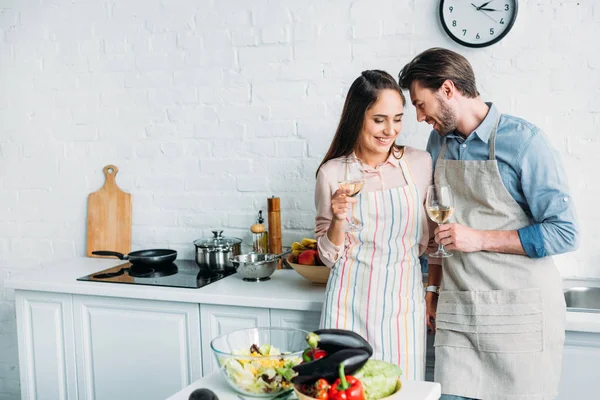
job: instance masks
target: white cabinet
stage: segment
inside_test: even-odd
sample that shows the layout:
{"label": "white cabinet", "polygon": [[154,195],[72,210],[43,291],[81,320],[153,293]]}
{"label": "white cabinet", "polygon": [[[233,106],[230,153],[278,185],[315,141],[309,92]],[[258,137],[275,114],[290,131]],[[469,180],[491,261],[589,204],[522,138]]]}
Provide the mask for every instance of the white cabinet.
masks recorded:
{"label": "white cabinet", "polygon": [[32,400],[64,400],[77,398],[77,391],[71,295],[37,292],[17,291],[15,297],[16,302],[20,373],[22,398]]}
{"label": "white cabinet", "polygon": [[210,347],[211,340],[217,336],[231,332],[235,330],[253,327],[268,327],[270,323],[269,313],[268,309],[245,307],[214,305],[203,305],[200,306],[202,334],[203,372],[205,376],[218,368],[213,352]]}
{"label": "white cabinet", "polygon": [[282,309],[270,309],[270,326],[277,327],[287,327],[305,330],[310,332],[318,329],[320,320],[320,312],[308,311],[280,310]]}
{"label": "white cabinet", "polygon": [[600,333],[576,332],[567,331],[566,333],[562,367],[562,373],[559,388],[559,395],[557,400],[565,400],[594,398],[597,394],[597,385],[600,380]]}
{"label": "white cabinet", "polygon": [[215,337],[239,329],[254,327],[290,327],[311,331],[318,329],[320,312],[187,303],[40,292],[17,290],[16,295],[22,398],[30,400],[97,400],[164,399],[218,368],[209,342]]}
{"label": "white cabinet", "polygon": [[79,399],[98,400],[163,399],[183,388],[202,376],[201,363],[198,304],[87,296],[73,296],[74,320],[79,394]]}

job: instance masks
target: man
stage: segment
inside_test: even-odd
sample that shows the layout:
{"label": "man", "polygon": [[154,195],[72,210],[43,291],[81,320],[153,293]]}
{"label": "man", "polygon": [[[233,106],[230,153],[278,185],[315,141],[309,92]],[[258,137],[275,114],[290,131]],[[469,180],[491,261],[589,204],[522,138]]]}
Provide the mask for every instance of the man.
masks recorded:
{"label": "man", "polygon": [[442,385],[443,399],[551,399],[556,397],[560,377],[564,334],[565,305],[560,275],[550,256],[576,250],[579,238],[574,207],[569,193],[566,176],[558,155],[540,129],[525,120],[501,113],[494,104],[483,101],[479,96],[472,67],[464,57],[450,50],[434,48],[422,52],[398,74],[401,87],[409,90],[412,103],[416,108],[418,121],[425,121],[433,126],[427,147],[434,161],[434,180],[436,185],[450,185],[454,198],[454,222],[440,226],[435,232],[435,240],[455,255],[445,259],[442,274],[434,259],[430,259],[430,284],[441,284],[436,310],[435,294],[427,293],[428,314],[436,318],[436,355],[435,380]]}

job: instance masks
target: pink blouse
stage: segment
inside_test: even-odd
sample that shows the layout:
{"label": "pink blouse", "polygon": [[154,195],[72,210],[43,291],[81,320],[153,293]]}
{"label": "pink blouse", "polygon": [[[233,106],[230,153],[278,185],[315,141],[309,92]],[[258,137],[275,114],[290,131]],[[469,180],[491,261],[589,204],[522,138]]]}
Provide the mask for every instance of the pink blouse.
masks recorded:
{"label": "pink blouse", "polygon": [[[317,240],[318,252],[323,263],[328,267],[332,267],[338,258],[342,256],[346,245],[335,246],[328,238],[326,234],[329,228],[333,215],[331,209],[331,197],[338,188],[338,182],[339,158],[328,161],[322,166],[317,175],[315,191],[316,221],[315,236]],[[362,169],[365,176],[365,184],[361,192],[368,192],[384,190],[406,185],[406,180],[399,164],[399,160],[392,154],[385,162],[374,168],[363,163]],[[404,156],[408,163],[422,199],[422,203],[424,208],[427,188],[432,183],[432,159],[428,152],[405,146]],[[436,225],[428,218],[424,209],[422,215],[422,222],[423,228],[419,248],[421,255],[429,247],[432,252],[438,247],[429,234],[433,235]],[[430,258],[429,263],[434,264],[441,264],[441,259]]]}

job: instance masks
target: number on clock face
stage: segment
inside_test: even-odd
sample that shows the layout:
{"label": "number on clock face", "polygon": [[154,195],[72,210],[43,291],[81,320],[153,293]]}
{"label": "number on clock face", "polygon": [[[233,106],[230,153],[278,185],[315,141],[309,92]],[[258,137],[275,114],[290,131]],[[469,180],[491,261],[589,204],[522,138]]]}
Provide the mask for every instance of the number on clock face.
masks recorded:
{"label": "number on clock face", "polygon": [[512,27],[516,18],[518,5],[517,0],[441,0],[439,14],[444,29],[449,36],[458,43],[470,47],[483,47],[496,43],[506,35]]}

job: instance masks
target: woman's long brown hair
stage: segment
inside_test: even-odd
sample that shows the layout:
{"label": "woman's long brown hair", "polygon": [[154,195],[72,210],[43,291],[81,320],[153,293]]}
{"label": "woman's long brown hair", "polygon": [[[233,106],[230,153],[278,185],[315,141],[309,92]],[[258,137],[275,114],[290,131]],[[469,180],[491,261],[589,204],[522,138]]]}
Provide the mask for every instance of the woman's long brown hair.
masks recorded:
{"label": "woman's long brown hair", "polygon": [[[407,104],[405,98],[398,84],[391,75],[384,71],[378,70],[366,70],[354,81],[349,89],[337,129],[331,144],[324,158],[317,169],[317,174],[321,167],[329,160],[350,155],[355,149],[362,130],[366,112],[377,100],[380,92],[385,89],[391,89],[396,91],[400,94],[403,104]],[[389,151],[401,151],[403,147],[394,143]]]}

